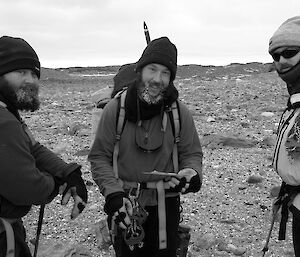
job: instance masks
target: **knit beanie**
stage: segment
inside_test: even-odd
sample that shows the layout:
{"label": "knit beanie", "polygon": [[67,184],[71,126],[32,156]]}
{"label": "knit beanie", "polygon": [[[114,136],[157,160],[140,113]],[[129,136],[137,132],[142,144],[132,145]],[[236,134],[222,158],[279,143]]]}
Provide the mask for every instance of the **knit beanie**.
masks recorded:
{"label": "knit beanie", "polygon": [[275,32],[269,41],[269,53],[273,53],[277,48],[282,47],[300,47],[300,16],[295,16],[285,21]]}
{"label": "knit beanie", "polygon": [[20,69],[30,69],[34,71],[40,79],[40,63],[37,55],[33,48],[22,38],[17,38],[6,36],[2,36],[0,39],[0,76],[7,73]]}
{"label": "knit beanie", "polygon": [[138,60],[136,68],[136,71],[140,71],[145,65],[152,63],[157,63],[165,66],[170,70],[171,74],[171,80],[172,82],[175,78],[177,69],[177,50],[175,45],[166,37],[162,37],[152,41],[148,44],[139,60]]}

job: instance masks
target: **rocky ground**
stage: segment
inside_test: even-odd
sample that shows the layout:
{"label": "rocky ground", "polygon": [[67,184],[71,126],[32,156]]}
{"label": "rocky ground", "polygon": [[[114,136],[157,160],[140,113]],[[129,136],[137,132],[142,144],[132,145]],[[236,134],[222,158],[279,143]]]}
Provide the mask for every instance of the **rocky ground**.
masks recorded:
{"label": "rocky ground", "polygon": [[[288,97],[284,85],[274,72],[269,72],[270,65],[254,63],[244,65],[234,64],[222,67],[183,66],[179,68],[176,85],[180,92],[180,99],[187,104],[193,114],[199,135],[203,144],[204,158],[204,176],[203,187],[199,193],[182,197],[183,215],[183,223],[192,227],[192,234],[188,255],[194,257],[231,256],[260,257],[270,225],[270,215],[273,198],[270,189],[280,184],[280,180],[272,168],[271,163],[276,130],[280,115],[285,106]],[[84,212],[75,220],[70,219],[71,203],[66,207],[61,207],[59,197],[46,207],[42,232],[40,240],[40,256],[113,256],[111,252],[100,244],[98,231],[99,223],[105,216],[102,209],[104,201],[91,177],[89,165],[86,159],[90,143],[90,136],[93,105],[91,99],[94,92],[112,83],[112,78],[117,69],[116,67],[106,67],[102,68],[77,68],[56,70],[44,69],[41,90],[42,108],[34,113],[22,113],[26,121],[38,140],[61,156],[65,161],[81,163],[89,194],[89,202]],[[287,240],[278,242],[278,224],[276,222],[266,256],[280,257],[285,256],[293,256],[290,223],[288,225]],[[35,238],[39,207],[34,206],[24,220],[29,240]],[[98,76],[90,76],[97,72]]]}

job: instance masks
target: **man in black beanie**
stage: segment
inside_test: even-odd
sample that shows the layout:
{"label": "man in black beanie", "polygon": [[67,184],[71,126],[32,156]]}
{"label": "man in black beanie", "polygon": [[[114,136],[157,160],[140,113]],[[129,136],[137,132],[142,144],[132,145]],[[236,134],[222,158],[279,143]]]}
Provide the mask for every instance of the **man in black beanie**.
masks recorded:
{"label": "man in black beanie", "polygon": [[[15,247],[15,257],[27,257],[31,256],[26,240],[26,234],[21,218],[28,213],[32,205],[43,205],[52,201],[61,188],[63,191],[62,204],[66,205],[70,198],[74,198],[74,206],[71,213],[71,218],[76,218],[83,210],[87,201],[87,192],[84,181],[81,176],[81,166],[75,163],[67,164],[47,148],[37,142],[32,135],[27,126],[20,117],[19,110],[34,111],[38,109],[40,104],[38,94],[39,90],[40,64],[38,57],[35,51],[24,39],[4,36],[0,40],[0,164],[1,168],[0,179],[0,257],[8,256],[11,245]],[[3,224],[6,224],[13,229],[13,237],[9,236],[9,232]]]}
{"label": "man in black beanie", "polygon": [[166,37],[161,37],[150,42],[136,64],[136,79],[127,85],[128,89],[120,93],[105,106],[88,159],[91,163],[92,175],[105,199],[104,209],[108,216],[108,223],[117,257],[124,256],[164,256],[175,257],[178,245],[177,233],[180,219],[180,193],[196,192],[200,190],[202,179],[202,149],[192,116],[186,106],[178,100],[178,92],[173,83],[176,76],[177,66],[177,50],[174,44]]}

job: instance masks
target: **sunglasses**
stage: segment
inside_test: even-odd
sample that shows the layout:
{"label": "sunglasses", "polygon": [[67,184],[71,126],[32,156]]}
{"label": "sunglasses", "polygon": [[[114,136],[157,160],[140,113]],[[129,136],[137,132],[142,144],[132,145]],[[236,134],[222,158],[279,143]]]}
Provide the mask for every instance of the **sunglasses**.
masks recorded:
{"label": "sunglasses", "polygon": [[272,56],[273,60],[277,62],[279,61],[281,56],[285,58],[286,59],[292,58],[293,57],[299,53],[300,49],[296,48],[298,49],[286,49],[281,52],[275,53],[272,54]]}

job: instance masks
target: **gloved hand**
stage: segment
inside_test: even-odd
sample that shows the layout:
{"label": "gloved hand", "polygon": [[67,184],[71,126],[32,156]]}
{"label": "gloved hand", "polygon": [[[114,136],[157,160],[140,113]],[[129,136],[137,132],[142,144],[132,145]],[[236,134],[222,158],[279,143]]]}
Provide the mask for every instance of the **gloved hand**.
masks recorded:
{"label": "gloved hand", "polygon": [[190,168],[184,168],[178,172],[176,177],[172,177],[170,181],[168,181],[170,187],[174,189],[174,191],[180,192],[184,194],[191,192],[196,192],[200,190],[201,186],[201,182],[199,174],[194,170]]}
{"label": "gloved hand", "polygon": [[53,179],[55,184],[54,185],[54,189],[50,195],[49,196],[47,200],[47,203],[50,203],[58,194],[62,192],[62,190],[61,192],[62,188],[66,185],[63,185],[63,181],[59,178],[54,176],[52,176]]}
{"label": "gloved hand", "polygon": [[113,221],[120,226],[124,230],[131,224],[130,217],[133,213],[133,209],[131,201],[127,198],[124,192],[118,192],[110,194],[106,197],[106,201],[104,206],[104,210],[108,215],[112,216],[112,221]]}
{"label": "gloved hand", "polygon": [[88,196],[86,187],[84,181],[81,176],[81,172],[80,168],[78,168],[71,173],[65,178],[63,179],[66,184],[66,186],[62,194],[62,199],[61,203],[62,205],[66,205],[71,197],[72,196],[74,203],[71,213],[71,219],[75,219],[84,209],[87,203]]}

